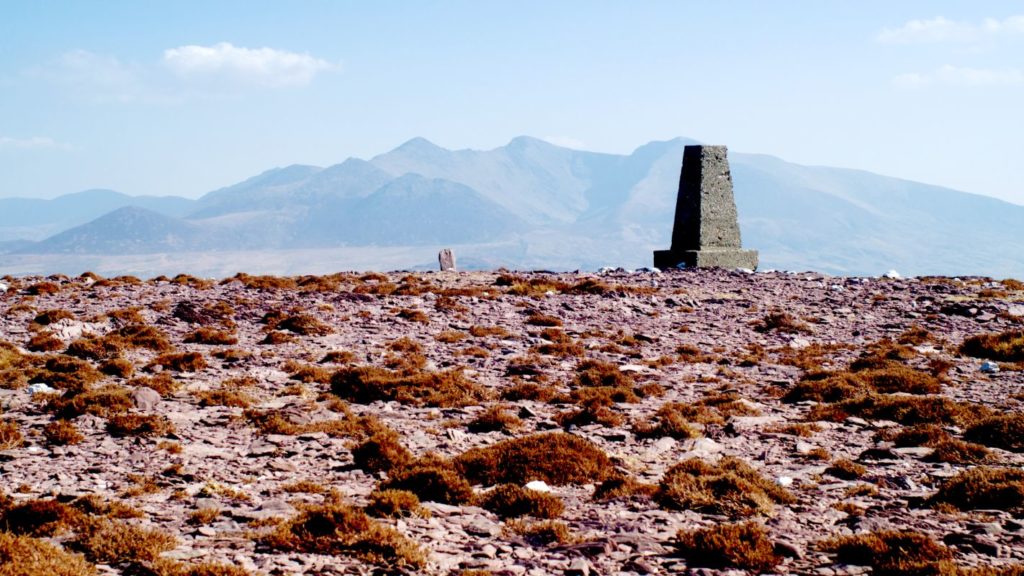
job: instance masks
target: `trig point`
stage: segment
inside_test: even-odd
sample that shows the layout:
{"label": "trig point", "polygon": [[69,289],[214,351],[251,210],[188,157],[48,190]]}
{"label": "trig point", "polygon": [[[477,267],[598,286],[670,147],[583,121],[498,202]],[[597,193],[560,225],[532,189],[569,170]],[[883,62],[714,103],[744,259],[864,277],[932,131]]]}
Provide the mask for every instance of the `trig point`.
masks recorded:
{"label": "trig point", "polygon": [[654,267],[663,269],[683,265],[687,267],[711,267],[756,269],[758,262],[758,251],[741,249],[740,230],[725,146],[712,146],[694,145],[685,147],[678,192],[671,248],[654,252]]}

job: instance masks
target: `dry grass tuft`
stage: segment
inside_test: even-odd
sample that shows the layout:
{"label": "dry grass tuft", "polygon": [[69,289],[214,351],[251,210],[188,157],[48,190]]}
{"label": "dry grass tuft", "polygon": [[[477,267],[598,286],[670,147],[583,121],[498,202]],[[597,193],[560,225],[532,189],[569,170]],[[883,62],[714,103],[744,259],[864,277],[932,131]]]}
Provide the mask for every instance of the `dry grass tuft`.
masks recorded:
{"label": "dry grass tuft", "polygon": [[333,332],[332,328],[318,319],[310,315],[304,314],[298,314],[285,317],[274,327],[279,330],[283,330],[305,336],[321,336],[329,334]]}
{"label": "dry grass tuft", "polygon": [[1024,470],[1013,468],[983,467],[969,468],[946,481],[929,501],[931,505],[949,505],[960,510],[987,509],[995,509],[1017,511],[1024,509]]}
{"label": "dry grass tuft", "polygon": [[51,399],[45,409],[54,413],[57,417],[63,419],[71,419],[84,414],[91,414],[106,418],[118,414],[125,413],[134,406],[129,389],[116,385],[107,385],[102,387],[77,393],[70,393]]}
{"label": "dry grass tuft", "polygon": [[983,446],[954,438],[940,426],[933,424],[924,424],[902,429],[890,437],[896,446],[921,446],[934,448],[934,452],[924,459],[929,461],[944,462],[962,464],[983,462],[990,457],[990,452]]}
{"label": "dry grass tuft", "polygon": [[238,340],[236,335],[228,331],[206,327],[202,327],[186,335],[184,343],[194,343],[206,345],[232,345],[237,344]]}
{"label": "dry grass tuft", "polygon": [[721,514],[733,517],[771,514],[776,503],[785,504],[794,502],[795,498],[786,490],[764,477],[743,461],[732,457],[725,457],[715,465],[699,459],[689,459],[675,465],[666,472],[654,497],[663,508],[678,510],[692,510],[703,513]]}
{"label": "dry grass tuft", "polygon": [[218,406],[222,406],[243,408],[249,408],[255,401],[250,395],[242,391],[226,389],[214,389],[216,390],[201,391],[195,395],[201,407]]}
{"label": "dry grass tuft", "polygon": [[686,558],[688,565],[697,567],[720,568],[736,568],[761,572],[768,572],[781,562],[781,557],[775,553],[774,545],[764,527],[756,522],[746,522],[739,524],[723,524],[696,530],[678,532],[674,543],[677,553]]}
{"label": "dry grass tuft", "polygon": [[0,503],[0,532],[9,532],[14,534],[41,537],[49,537],[61,533],[69,532],[83,521],[84,515],[78,510],[66,504],[53,499],[34,499],[17,504],[6,502]]}
{"label": "dry grass tuft", "polygon": [[470,449],[455,459],[455,466],[474,484],[492,485],[502,483],[524,484],[533,480],[541,480],[552,485],[560,485],[598,481],[610,477],[612,470],[611,461],[602,450],[588,440],[565,433],[544,433],[506,440],[487,447]]}
{"label": "dry grass tuft", "polygon": [[369,495],[369,501],[364,511],[371,516],[393,518],[430,515],[427,511],[420,506],[420,499],[413,492],[406,490],[376,490]]}
{"label": "dry grass tuft", "polygon": [[136,561],[150,562],[156,560],[161,553],[171,550],[178,544],[176,538],[168,533],[155,529],[149,529],[127,523],[98,518],[92,518],[85,522],[73,543],[74,547],[83,552],[90,561],[101,563]]}
{"label": "dry grass tuft", "polygon": [[560,327],[564,324],[560,319],[554,316],[545,314],[538,312],[534,312],[528,316],[525,322],[530,325],[546,327]]}
{"label": "dry grass tuft", "polygon": [[758,322],[754,326],[755,331],[763,333],[770,332],[793,333],[803,333],[810,332],[809,326],[785,312],[773,312],[768,314]]}
{"label": "dry grass tuft", "polygon": [[81,555],[68,552],[48,542],[37,538],[0,532],[0,576],[91,576],[96,574],[95,567],[88,563]]}
{"label": "dry grass tuft", "polygon": [[428,315],[424,312],[420,310],[410,309],[401,309],[397,315],[398,317],[411,322],[429,324],[430,320]]}
{"label": "dry grass tuft", "polygon": [[948,548],[935,542],[925,534],[909,531],[878,531],[865,534],[833,538],[820,542],[819,547],[824,550],[835,553],[838,563],[872,567],[872,574],[880,576],[893,576],[911,574],[953,575],[957,573],[952,554]]}
{"label": "dry grass tuft", "polygon": [[175,431],[174,425],[168,420],[166,416],[154,414],[119,414],[111,417],[107,422],[106,429],[112,435],[117,437],[132,436],[146,437],[161,436],[167,436]]}
{"label": "dry grass tuft", "polygon": [[848,459],[837,459],[826,469],[825,473],[838,478],[848,480],[853,480],[859,478],[865,474],[868,470],[864,466]]}
{"label": "dry grass tuft", "polygon": [[658,490],[657,485],[639,482],[627,476],[617,475],[606,480],[596,487],[592,497],[595,501],[604,502],[615,500],[642,499],[650,499]]}
{"label": "dry grass tuft", "polygon": [[513,432],[521,428],[523,424],[522,420],[517,416],[510,412],[510,408],[503,406],[496,405],[490,407],[478,416],[467,425],[468,430],[475,433],[480,433],[498,431],[509,433]]}
{"label": "dry grass tuft", "polygon": [[891,420],[906,425],[933,423],[951,424],[961,426],[969,425],[991,415],[991,410],[982,405],[966,402],[961,402],[938,396],[913,396],[890,394],[869,394],[829,405],[823,405],[813,408],[808,416],[809,420],[824,420],[841,421],[850,416],[857,416],[868,419]]}
{"label": "dry grass tuft", "polygon": [[1012,330],[1000,333],[984,334],[973,336],[964,341],[960,348],[960,353],[970,356],[1008,362],[1017,362],[1024,361],[1024,330]]}
{"label": "dry grass tuft", "polygon": [[537,518],[550,519],[556,518],[564,512],[564,504],[558,497],[547,493],[524,488],[515,484],[501,484],[482,496],[480,505],[502,518],[509,518],[529,515]]}
{"label": "dry grass tuft", "polygon": [[377,367],[365,366],[343,369],[335,373],[331,379],[332,391],[340,397],[363,405],[377,400],[396,401],[406,404],[440,407],[453,407],[477,404],[489,397],[486,390],[465,377],[460,369],[414,372],[389,370]]}
{"label": "dry grass tuft", "polygon": [[430,501],[456,505],[475,502],[475,495],[471,486],[457,468],[448,460],[432,455],[428,455],[400,468],[394,468],[390,471],[387,479],[378,486],[382,490],[406,490],[414,493],[423,501]]}
{"label": "dry grass tuft", "polygon": [[41,326],[46,326],[66,319],[75,320],[75,315],[66,309],[54,309],[41,312],[33,319],[32,323]]}
{"label": "dry grass tuft", "polygon": [[364,441],[353,448],[352,453],[355,465],[360,469],[369,473],[386,472],[409,465],[413,460],[413,455],[400,442],[398,434],[394,430],[386,429],[374,434]]}
{"label": "dry grass tuft", "polygon": [[547,402],[555,396],[556,392],[551,386],[534,382],[519,381],[511,387],[504,390],[501,396],[503,400],[510,401],[516,401],[529,400],[541,402]]}
{"label": "dry grass tuft", "polygon": [[162,354],[153,359],[149,367],[159,366],[177,372],[197,372],[205,369],[209,366],[202,354],[198,352],[185,352],[181,353],[168,353]]}
{"label": "dry grass tuft", "polygon": [[566,524],[562,522],[553,520],[546,520],[538,522],[528,522],[521,520],[511,520],[505,524],[509,530],[521,536],[533,546],[546,546],[552,544],[567,544],[573,541],[574,537]]}
{"label": "dry grass tuft", "polygon": [[976,423],[965,431],[964,438],[969,441],[1014,452],[1024,452],[1024,412],[1015,412],[987,418]]}
{"label": "dry grass tuft", "polygon": [[427,557],[417,545],[394,529],[376,522],[360,510],[351,506],[335,502],[328,502],[322,505],[308,508],[281,524],[270,534],[263,538],[264,542],[272,548],[284,551],[354,556],[367,561],[408,568],[421,568],[426,564]]}
{"label": "dry grass tuft", "polygon": [[13,421],[0,420],[0,450],[7,450],[19,447],[23,444],[23,436],[17,423]]}
{"label": "dry grass tuft", "polygon": [[131,362],[123,358],[115,358],[104,361],[99,367],[99,371],[106,375],[124,378],[130,378],[134,373],[135,367]]}
{"label": "dry grass tuft", "polygon": [[61,446],[78,444],[84,440],[84,436],[80,433],[72,422],[64,420],[56,420],[46,425],[43,429],[43,434],[47,442],[52,445],[57,445]]}

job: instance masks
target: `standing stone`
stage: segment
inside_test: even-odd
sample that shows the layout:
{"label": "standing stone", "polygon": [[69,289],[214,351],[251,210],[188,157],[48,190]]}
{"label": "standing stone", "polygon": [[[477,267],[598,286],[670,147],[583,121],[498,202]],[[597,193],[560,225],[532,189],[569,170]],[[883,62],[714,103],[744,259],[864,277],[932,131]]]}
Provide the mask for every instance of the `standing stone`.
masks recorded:
{"label": "standing stone", "polygon": [[725,146],[694,146],[685,146],[678,192],[671,248],[654,252],[654,265],[658,268],[672,268],[681,264],[686,267],[757,268],[758,251],[741,249],[740,230]]}
{"label": "standing stone", "polygon": [[442,272],[449,271],[456,271],[456,262],[454,253],[450,249],[444,248],[439,253],[439,259],[440,269]]}

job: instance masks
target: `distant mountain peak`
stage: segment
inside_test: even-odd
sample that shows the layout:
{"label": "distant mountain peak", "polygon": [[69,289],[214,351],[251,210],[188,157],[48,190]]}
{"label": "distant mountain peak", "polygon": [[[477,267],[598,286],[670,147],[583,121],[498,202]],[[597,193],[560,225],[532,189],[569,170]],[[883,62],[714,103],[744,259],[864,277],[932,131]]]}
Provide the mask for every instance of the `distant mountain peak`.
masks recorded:
{"label": "distant mountain peak", "polygon": [[449,152],[447,150],[422,137],[414,137],[394,149],[393,152],[398,152],[422,154],[432,154]]}

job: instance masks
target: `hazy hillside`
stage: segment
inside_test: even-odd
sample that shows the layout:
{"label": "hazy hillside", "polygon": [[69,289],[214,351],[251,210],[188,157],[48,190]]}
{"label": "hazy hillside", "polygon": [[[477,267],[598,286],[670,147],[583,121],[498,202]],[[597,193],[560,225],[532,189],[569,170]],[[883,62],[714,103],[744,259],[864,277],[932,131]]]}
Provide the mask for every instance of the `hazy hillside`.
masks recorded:
{"label": "hazy hillside", "polygon": [[[68,272],[85,265],[81,255],[159,254],[167,266],[205,264],[199,272],[220,273],[249,266],[278,266],[266,271],[301,272],[327,265],[389,269],[433,266],[431,254],[443,246],[455,247],[462,266],[560,269],[650,266],[652,249],[668,248],[683,146],[694,141],[683,139],[649,143],[624,156],[565,149],[534,138],[520,137],[495,150],[447,150],[419,137],[368,161],[353,159],[325,168],[298,165],[270,170],[239,183],[210,193],[198,200],[132,198],[107,191],[92,191],[48,201],[0,200],[7,203],[36,202],[25,218],[0,219],[0,240],[39,239],[14,233],[27,222],[56,227],[59,215],[68,223],[61,233],[36,244],[3,242],[10,254],[0,257],[0,270],[40,270],[32,254],[50,254],[52,265]],[[770,156],[730,153],[744,246],[761,250],[761,267],[849,274],[879,274],[894,268],[905,274],[981,274],[1003,277],[1024,275],[1024,207],[984,197],[855,170],[800,166]],[[146,207],[109,213],[105,206],[117,204]],[[302,251],[302,257],[270,256],[281,250]],[[364,258],[351,250],[361,248],[380,257]],[[232,251],[228,261],[217,263],[216,253]],[[390,248],[385,252],[370,252],[371,247]]]}
{"label": "hazy hillside", "polygon": [[0,198],[0,241],[23,240],[40,240],[74,226],[83,224],[121,207],[134,206],[158,212],[173,217],[185,216],[195,202],[185,198],[175,197],[131,196],[110,190],[97,189],[64,195],[54,199]]}

